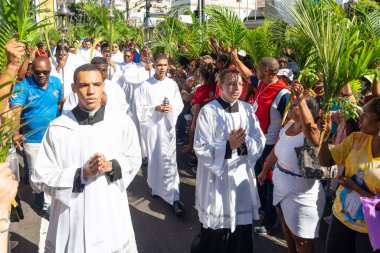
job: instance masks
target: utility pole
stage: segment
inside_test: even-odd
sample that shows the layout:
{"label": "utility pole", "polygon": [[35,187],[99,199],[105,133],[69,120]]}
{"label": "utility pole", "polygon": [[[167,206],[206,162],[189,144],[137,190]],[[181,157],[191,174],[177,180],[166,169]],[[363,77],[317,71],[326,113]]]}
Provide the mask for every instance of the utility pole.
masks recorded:
{"label": "utility pole", "polygon": [[148,20],[146,19],[150,18],[150,0],[146,0],[146,12],[145,19]]}
{"label": "utility pole", "polygon": [[129,19],[129,10],[130,12],[129,5],[129,0],[126,0],[126,22],[128,25]]}
{"label": "utility pole", "polygon": [[201,15],[202,11],[202,0],[198,0],[197,8],[198,14],[199,23],[202,24],[203,20],[202,22],[202,13]]}
{"label": "utility pole", "polygon": [[205,0],[201,0],[201,18],[203,24],[206,20],[205,13]]}

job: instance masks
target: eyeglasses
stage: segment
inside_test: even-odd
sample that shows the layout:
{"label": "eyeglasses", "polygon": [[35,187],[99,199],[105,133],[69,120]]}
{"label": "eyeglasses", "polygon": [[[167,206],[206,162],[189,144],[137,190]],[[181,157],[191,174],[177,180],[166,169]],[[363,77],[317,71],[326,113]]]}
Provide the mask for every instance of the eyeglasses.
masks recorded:
{"label": "eyeglasses", "polygon": [[113,46],[113,48],[118,48],[118,46]]}
{"label": "eyeglasses", "polygon": [[131,57],[131,55],[124,55],[124,57]]}
{"label": "eyeglasses", "polygon": [[34,70],[33,73],[38,76],[39,75],[42,73],[43,74],[46,76],[48,76],[49,75],[51,71],[47,70],[44,71]]}

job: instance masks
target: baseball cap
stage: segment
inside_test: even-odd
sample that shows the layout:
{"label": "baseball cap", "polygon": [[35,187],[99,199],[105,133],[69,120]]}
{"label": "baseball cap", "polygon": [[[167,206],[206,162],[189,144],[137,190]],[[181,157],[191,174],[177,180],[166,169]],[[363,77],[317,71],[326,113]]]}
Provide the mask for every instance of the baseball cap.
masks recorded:
{"label": "baseball cap", "polygon": [[293,76],[294,78],[293,72],[289,69],[280,69],[277,74],[279,76],[283,76],[287,77],[290,81],[293,81]]}

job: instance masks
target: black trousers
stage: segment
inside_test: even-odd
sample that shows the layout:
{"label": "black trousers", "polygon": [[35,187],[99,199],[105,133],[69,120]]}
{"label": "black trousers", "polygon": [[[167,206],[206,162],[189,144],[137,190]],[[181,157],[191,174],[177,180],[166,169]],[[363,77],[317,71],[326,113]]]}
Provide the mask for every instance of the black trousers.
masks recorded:
{"label": "black trousers", "polygon": [[360,233],[356,231],[351,229],[345,225],[332,214],[332,219],[329,227],[326,242],[326,248],[325,252],[328,253],[380,253],[380,250],[372,251],[372,246],[371,246],[368,234],[364,233]]}
{"label": "black trousers", "polygon": [[199,247],[196,249],[192,250],[192,253],[253,253],[252,224],[247,225],[238,225],[232,234],[230,229],[220,229],[214,230],[210,228],[206,229],[202,227],[200,236]]}

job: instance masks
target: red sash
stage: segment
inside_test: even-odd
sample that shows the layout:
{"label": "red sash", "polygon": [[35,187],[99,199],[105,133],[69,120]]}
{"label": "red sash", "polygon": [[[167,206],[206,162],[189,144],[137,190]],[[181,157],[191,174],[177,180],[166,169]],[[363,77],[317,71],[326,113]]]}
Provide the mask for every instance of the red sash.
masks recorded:
{"label": "red sash", "polygon": [[259,121],[261,129],[265,135],[267,131],[270,124],[270,108],[274,100],[279,92],[283,89],[288,89],[289,91],[289,86],[284,83],[280,78],[278,81],[269,85],[265,84],[264,82],[260,81],[257,91],[255,92],[254,101],[256,101],[258,106],[257,108],[256,115]]}

